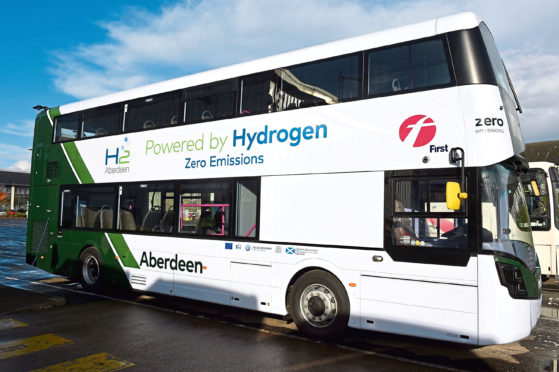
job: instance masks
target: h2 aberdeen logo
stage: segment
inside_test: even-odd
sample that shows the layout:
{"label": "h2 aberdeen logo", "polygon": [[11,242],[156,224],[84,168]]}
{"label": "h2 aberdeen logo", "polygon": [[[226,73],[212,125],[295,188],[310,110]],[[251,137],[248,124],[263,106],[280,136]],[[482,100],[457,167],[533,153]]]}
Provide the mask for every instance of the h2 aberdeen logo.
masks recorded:
{"label": "h2 aberdeen logo", "polygon": [[[404,120],[399,129],[399,137],[402,142],[405,142],[409,138],[408,142],[413,142],[413,147],[421,147],[430,143],[435,137],[437,129],[436,125],[433,119],[425,115],[413,115]],[[429,152],[448,152],[448,145],[438,146],[430,145]]]}
{"label": "h2 aberdeen logo", "polygon": [[[129,171],[129,166],[123,166],[120,164],[129,164],[130,151],[126,149],[128,142],[128,137],[125,137],[123,145],[114,149],[114,152],[109,153],[109,148],[106,148],[105,155],[105,164],[106,168],[105,170],[105,174],[128,173]],[[109,166],[109,163],[114,163],[117,167],[113,167]]]}

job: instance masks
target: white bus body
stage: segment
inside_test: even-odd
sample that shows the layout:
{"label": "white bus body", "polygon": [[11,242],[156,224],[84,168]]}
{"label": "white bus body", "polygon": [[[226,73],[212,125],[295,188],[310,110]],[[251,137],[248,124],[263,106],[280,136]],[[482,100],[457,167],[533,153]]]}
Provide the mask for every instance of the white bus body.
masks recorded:
{"label": "white bus body", "polygon": [[[120,269],[133,289],[174,295],[293,317],[299,326],[312,335],[326,335],[334,318],[348,314],[344,321],[350,327],[480,345],[512,342],[529,335],[540,315],[541,297],[529,227],[524,218],[525,204],[513,162],[518,163],[524,146],[513,99],[499,74],[493,72],[488,60],[494,46],[482,45],[488,34],[479,16],[466,13],[253,61],[62,106],[38,118],[38,125],[48,118],[55,134],[44,142],[54,147],[48,153],[36,151],[33,157],[50,164],[60,155],[77,182],[49,177],[42,190],[56,190],[54,210],[60,210],[52,244],[62,254],[85,263],[78,273],[85,285],[96,285],[95,261]],[[205,121],[205,112],[197,123],[172,126],[150,130],[125,131],[133,100],[175,90],[187,90],[215,82],[239,78],[242,93],[246,75],[269,71],[278,74],[289,66],[361,52],[362,80],[369,76],[369,86],[359,97],[342,103],[289,110],[286,104],[279,111],[245,116],[243,110],[226,119]],[[471,55],[448,52],[448,45],[460,45],[463,38],[480,42],[483,59],[477,74],[451,71],[449,83],[419,89],[396,77],[390,81],[394,91],[372,95],[371,66],[386,48],[422,40],[440,40],[455,69],[470,70]],[[67,118],[118,102],[123,123],[112,136],[88,138],[83,127],[62,127]],[[470,196],[456,212],[445,207],[445,182],[462,180]],[[284,74],[284,81],[327,102],[337,97]],[[139,198],[142,188],[149,191],[150,212],[132,222]],[[110,207],[92,212],[97,190],[115,196]],[[220,199],[221,192],[201,193],[192,187],[219,187],[223,184],[233,190],[230,199]],[[450,162],[451,149],[464,149],[465,179],[460,176],[460,162]],[[214,218],[213,232],[197,236],[205,211]],[[34,208],[30,221],[46,220],[45,204]],[[38,266],[72,275],[58,260]],[[151,233],[143,229],[151,213],[159,218]],[[166,215],[173,219],[166,228]],[[93,246],[101,256],[90,253]]]}
{"label": "white bus body", "polygon": [[559,217],[558,213],[559,199],[559,186],[558,167],[555,163],[543,162],[530,162],[530,170],[524,178],[525,191],[530,213],[534,244],[537,252],[543,279],[546,280],[550,277],[557,277],[559,265]]}

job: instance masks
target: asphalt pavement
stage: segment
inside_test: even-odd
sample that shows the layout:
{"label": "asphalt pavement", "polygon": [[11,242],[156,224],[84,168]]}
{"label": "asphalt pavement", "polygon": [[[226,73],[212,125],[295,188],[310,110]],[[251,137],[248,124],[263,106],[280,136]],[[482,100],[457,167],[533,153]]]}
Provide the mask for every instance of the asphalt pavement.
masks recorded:
{"label": "asphalt pavement", "polygon": [[66,299],[61,296],[51,296],[26,290],[0,285],[0,316],[4,314],[13,314],[25,311],[37,311],[59,306],[64,306],[66,303]]}

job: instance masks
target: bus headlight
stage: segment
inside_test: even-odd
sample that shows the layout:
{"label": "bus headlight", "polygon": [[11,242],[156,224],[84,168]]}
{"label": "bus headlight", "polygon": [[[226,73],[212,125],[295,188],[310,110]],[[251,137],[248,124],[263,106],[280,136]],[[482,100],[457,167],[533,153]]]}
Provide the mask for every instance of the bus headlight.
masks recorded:
{"label": "bus headlight", "polygon": [[524,299],[528,298],[528,295],[524,279],[520,268],[506,263],[498,262],[496,264],[501,284],[507,288],[511,297],[517,299]]}

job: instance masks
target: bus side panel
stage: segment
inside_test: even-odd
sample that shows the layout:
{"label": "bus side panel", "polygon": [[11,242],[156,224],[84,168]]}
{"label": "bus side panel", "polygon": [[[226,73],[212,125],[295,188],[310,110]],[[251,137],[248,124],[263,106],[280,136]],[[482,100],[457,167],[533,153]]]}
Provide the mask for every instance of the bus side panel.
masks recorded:
{"label": "bus side panel", "polygon": [[[554,263],[552,259],[553,255],[553,250],[555,247],[549,244],[535,244],[535,247],[539,262],[540,262],[541,274],[544,275],[553,275],[553,269]],[[542,232],[542,234],[537,234],[537,232],[532,232],[536,241],[536,235],[539,241],[543,240],[540,235],[547,235]]]}
{"label": "bus side panel", "polygon": [[383,208],[378,207],[384,205],[384,172],[379,172],[356,173],[263,177],[261,183],[261,216],[260,239],[264,241],[333,245],[378,248],[383,247]]}
{"label": "bus side panel", "polygon": [[[285,301],[289,281],[299,272],[318,268],[330,272],[337,277],[347,290],[350,301],[350,326],[359,327],[359,286],[351,287],[348,283],[359,283],[359,273],[354,267],[355,263],[353,259],[339,259],[343,250],[330,248],[231,241],[221,241],[191,238],[156,237],[151,236],[127,234],[123,236],[129,249],[137,263],[137,267],[125,264],[124,270],[133,289],[174,295],[199,300],[283,315],[287,314]],[[358,255],[366,257],[368,251],[353,251]],[[344,271],[332,262],[348,267]],[[190,273],[188,269],[188,262],[192,262]],[[118,250],[115,254],[122,255]],[[198,261],[200,265],[196,270]]]}
{"label": "bus side panel", "polygon": [[372,257],[360,261],[362,311],[360,328],[427,337],[456,342],[477,343],[477,257],[470,257],[467,267],[393,261],[387,252],[369,252]]}
{"label": "bus side panel", "polygon": [[[349,246],[361,248],[382,248],[383,242],[384,211],[381,207],[384,202],[384,172],[364,172],[355,173],[283,176],[263,177],[261,183],[260,239],[264,241],[279,242],[290,246],[279,247],[281,253],[275,255],[274,259],[289,264],[280,270],[274,262],[274,271],[281,280],[273,286],[273,310],[277,313],[285,313],[285,297],[288,283],[297,272],[312,267],[323,269],[332,273],[340,280],[346,289],[350,300],[350,316],[349,325],[358,328],[360,323],[360,308],[359,287],[350,287],[347,283],[359,283],[359,269],[362,264],[371,262],[370,252],[364,249],[342,248]],[[340,246],[340,248],[328,247],[297,247],[298,243],[317,245]],[[305,257],[311,255],[315,256],[316,260]]]}
{"label": "bus side panel", "polygon": [[133,288],[148,291],[168,294],[211,302],[229,304],[229,286],[230,268],[229,260],[219,256],[224,254],[225,248],[225,243],[211,240],[135,235],[123,235],[123,236],[139,267],[135,268],[126,267],[126,272]]}
{"label": "bus side panel", "polygon": [[463,125],[465,132],[467,147],[465,147],[466,151],[466,166],[471,165],[480,166],[493,164],[497,163],[514,155],[513,146],[511,140],[511,129],[505,115],[505,111],[500,109],[503,105],[502,99],[499,90],[498,86],[474,84],[465,86],[458,87],[460,93],[463,111]]}
{"label": "bus side panel", "polygon": [[[448,151],[453,147],[461,147],[467,150],[467,166],[472,166],[483,157],[483,165],[499,161],[509,156],[510,140],[500,135],[489,138],[483,145],[490,145],[493,150],[490,155],[482,148],[469,149],[461,119],[459,87],[445,88],[307,108],[260,115],[250,115],[226,120],[169,127],[148,131],[93,138],[74,142],[73,159],[81,157],[76,171],[85,173],[96,182],[107,182],[232,177],[283,174],[323,174],[404,169],[445,168],[449,166]],[[432,122],[432,140],[421,146],[414,146],[423,124],[410,125],[421,117]],[[498,88],[477,85],[470,93],[472,101],[479,90],[483,100],[496,101],[491,94],[499,96]],[[475,117],[486,111],[485,105],[471,114]],[[123,146],[126,158],[116,160],[116,152],[120,149],[119,156],[123,156]],[[411,131],[404,137],[401,128],[407,128]],[[468,130],[475,131],[474,118]],[[185,147],[187,143],[192,143],[192,150]],[[474,154],[474,150],[485,155]],[[284,139],[284,132],[290,137]]]}
{"label": "bus side panel", "polygon": [[[48,265],[43,262],[39,262],[34,258],[39,256],[39,250],[42,255],[48,254],[48,238],[52,229],[47,227],[47,219],[50,217],[49,222],[52,216],[47,216],[45,204],[49,202],[48,194],[45,193],[46,190],[39,189],[39,186],[44,185],[45,155],[47,148],[45,144],[49,137],[49,133],[52,133],[52,127],[49,122],[45,112],[41,112],[36,118],[34,132],[33,152],[31,161],[32,163],[30,175],[30,188],[28,218],[26,250],[26,262],[29,264],[33,263],[45,270],[50,271],[50,258]],[[47,240],[43,242],[45,236]]]}
{"label": "bus side panel", "polygon": [[471,343],[477,343],[477,288],[473,286],[407,280],[403,279],[362,276],[362,317],[361,328],[365,329],[424,337],[456,342]]}
{"label": "bus side panel", "polygon": [[66,250],[57,243],[59,209],[60,205],[59,184],[63,183],[74,184],[78,182],[60,144],[51,145],[53,128],[46,113],[42,112],[37,117],[35,126],[30,185],[30,202],[29,207],[26,251],[27,255],[26,260],[28,264],[34,263],[38,267],[46,271],[64,275],[69,275],[64,266]]}
{"label": "bus side panel", "polygon": [[231,305],[254,310],[265,311],[270,311],[270,307],[272,303],[272,265],[259,264],[255,264],[247,262],[240,262],[232,261],[230,265],[231,279]]}
{"label": "bus side panel", "polygon": [[54,246],[54,237],[57,231],[58,205],[58,186],[35,186],[30,196],[30,204],[28,216],[27,249],[27,263],[30,264],[34,261],[36,266],[48,272],[55,272],[55,268],[58,262],[56,246]]}

